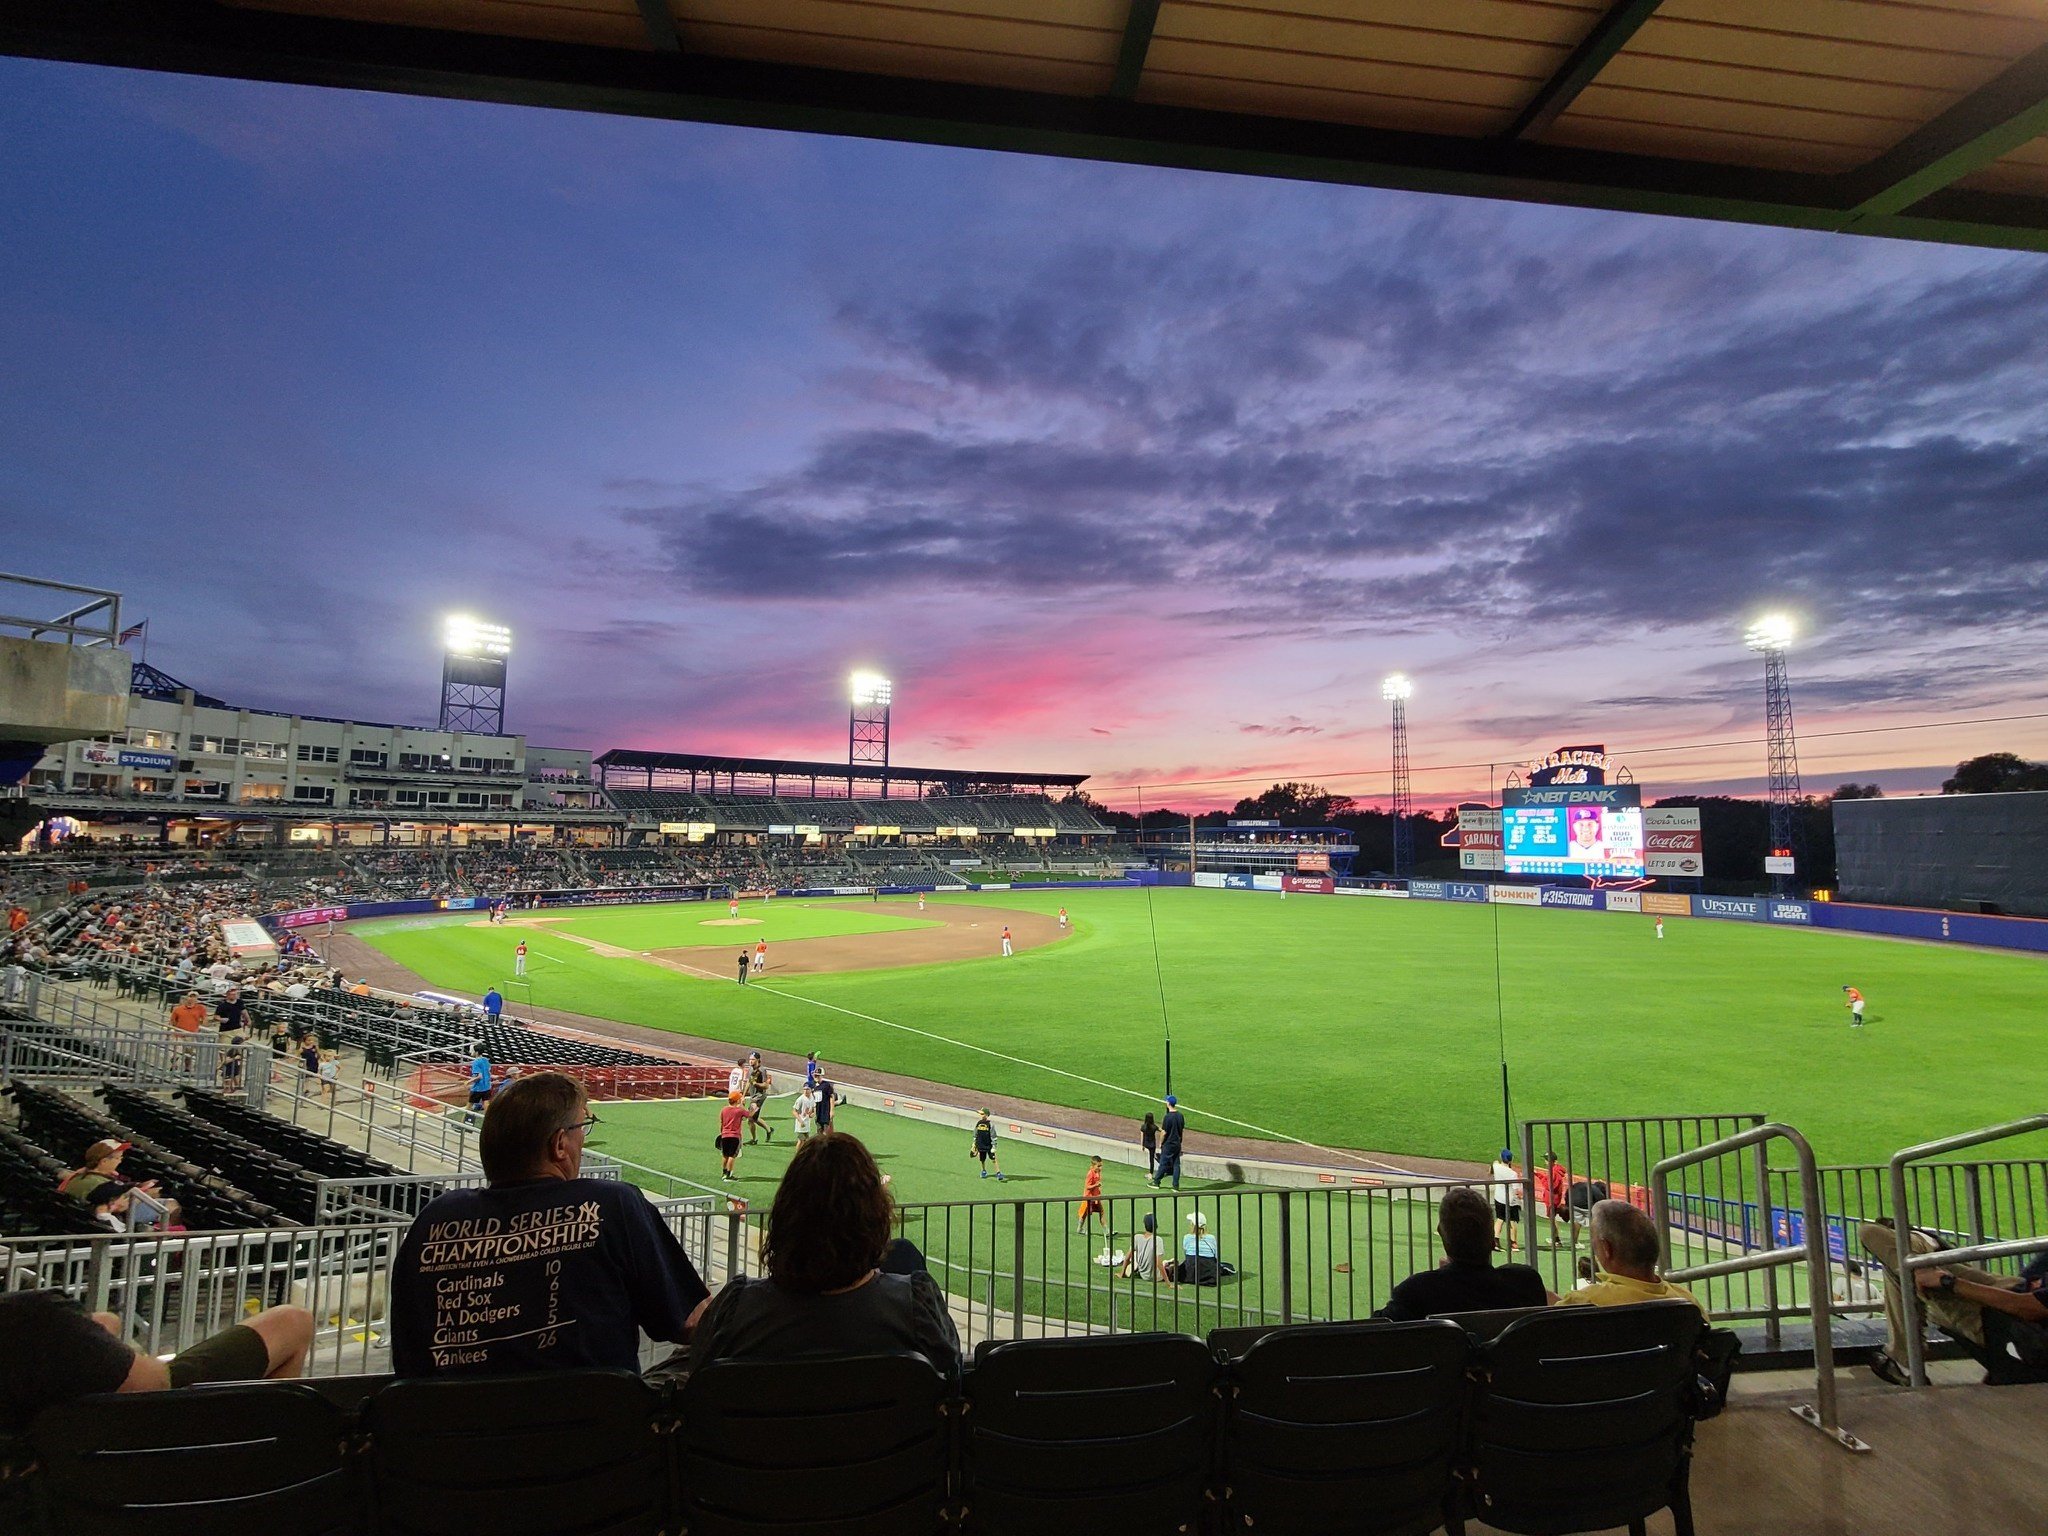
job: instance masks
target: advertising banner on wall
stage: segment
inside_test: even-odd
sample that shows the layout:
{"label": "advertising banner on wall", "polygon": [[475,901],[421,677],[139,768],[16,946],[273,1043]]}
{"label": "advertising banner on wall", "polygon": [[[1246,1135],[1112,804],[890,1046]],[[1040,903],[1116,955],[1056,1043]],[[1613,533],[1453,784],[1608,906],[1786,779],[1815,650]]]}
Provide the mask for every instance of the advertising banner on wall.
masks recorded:
{"label": "advertising banner on wall", "polygon": [[1541,905],[1542,890],[1536,886],[1493,885],[1488,888],[1488,900],[1494,903],[1532,906]]}
{"label": "advertising banner on wall", "polygon": [[1644,911],[1642,893],[1634,891],[1625,892],[1611,891],[1604,893],[1607,911],[1637,913]]}
{"label": "advertising banner on wall", "polygon": [[1459,807],[1457,841],[1460,870],[1477,871],[1499,871],[1503,867],[1502,854],[1501,812],[1497,809],[1478,807]]}
{"label": "advertising banner on wall", "polygon": [[1328,872],[1330,868],[1330,855],[1326,852],[1301,852],[1296,855],[1296,868],[1299,873],[1319,873]]}
{"label": "advertising banner on wall", "polygon": [[1226,884],[1226,878],[1223,874],[1214,872],[1198,872],[1193,873],[1192,882],[1194,886],[1205,888],[1224,888]]}
{"label": "advertising banner on wall", "polygon": [[1697,877],[1704,874],[1703,838],[1699,810],[1694,807],[1652,807],[1644,811],[1644,835],[1645,873],[1650,877]]}
{"label": "advertising banner on wall", "polygon": [[1283,889],[1281,876],[1276,873],[1259,873],[1252,876],[1251,883],[1254,889],[1273,891]]}
{"label": "advertising banner on wall", "polygon": [[1583,910],[1603,910],[1605,906],[1604,893],[1599,890],[1549,887],[1540,889],[1540,904],[1544,906]]}
{"label": "advertising banner on wall", "polygon": [[1767,905],[1768,921],[1812,926],[1813,920],[1811,906],[1804,901],[1772,900]]}
{"label": "advertising banner on wall", "polygon": [[1298,893],[1332,894],[1336,888],[1333,878],[1295,875],[1285,875],[1281,877],[1283,891]]}
{"label": "advertising banner on wall", "polygon": [[1764,920],[1763,899],[1751,897],[1696,896],[1691,898],[1692,911],[1694,916],[1754,921]]}
{"label": "advertising banner on wall", "polygon": [[351,913],[346,906],[330,906],[300,910],[282,914],[273,919],[280,927],[295,928],[330,922],[347,921]]}
{"label": "advertising banner on wall", "polygon": [[1453,901],[1473,903],[1484,903],[1488,901],[1489,887],[1484,883],[1459,881],[1443,882],[1443,899]]}
{"label": "advertising banner on wall", "polygon": [[1646,891],[1641,893],[1641,910],[1644,914],[1663,916],[1690,916],[1692,911],[1691,900],[1688,896]]}

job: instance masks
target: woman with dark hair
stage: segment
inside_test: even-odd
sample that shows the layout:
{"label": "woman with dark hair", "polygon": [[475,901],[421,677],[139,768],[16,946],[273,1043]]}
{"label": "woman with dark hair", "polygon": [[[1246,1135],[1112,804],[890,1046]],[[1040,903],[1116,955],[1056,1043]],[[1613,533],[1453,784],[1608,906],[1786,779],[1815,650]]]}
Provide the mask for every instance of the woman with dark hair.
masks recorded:
{"label": "woman with dark hair", "polygon": [[1140,1136],[1141,1144],[1146,1156],[1147,1178],[1153,1178],[1156,1168],[1159,1133],[1159,1126],[1152,1112],[1148,1110],[1140,1127]]}
{"label": "woman with dark hair", "polygon": [[761,1232],[761,1254],[766,1276],[733,1278],[718,1292],[699,1321],[693,1342],[692,1370],[724,1358],[780,1359],[808,1355],[914,1350],[948,1373],[958,1369],[961,1349],[943,1294],[927,1272],[890,1273],[886,1270],[895,1212],[876,1162],[861,1142],[845,1133],[819,1134],[796,1149]]}

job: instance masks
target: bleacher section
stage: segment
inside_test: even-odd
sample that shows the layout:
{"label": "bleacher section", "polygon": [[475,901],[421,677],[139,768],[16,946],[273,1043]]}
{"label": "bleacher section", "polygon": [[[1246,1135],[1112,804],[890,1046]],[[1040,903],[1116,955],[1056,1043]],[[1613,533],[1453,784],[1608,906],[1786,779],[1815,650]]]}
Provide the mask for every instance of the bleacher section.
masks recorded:
{"label": "bleacher section", "polygon": [[1039,795],[932,796],[917,798],[800,798],[764,795],[713,795],[683,791],[612,788],[606,794],[634,820],[713,822],[721,831],[765,834],[772,825],[816,825],[825,834],[850,835],[854,826],[897,826],[910,835],[945,827],[974,827],[981,835],[1008,837],[1016,827],[1053,828],[1062,834],[1103,835],[1109,830],[1083,807]]}
{"label": "bleacher section", "polygon": [[282,1212],[228,1181],[219,1170],[201,1166],[143,1133],[64,1095],[16,1081],[5,1090],[18,1111],[21,1133],[69,1169],[95,1141],[110,1139],[132,1143],[121,1168],[123,1176],[137,1183],[157,1179],[166,1195],[181,1202],[184,1224],[192,1230],[234,1230],[286,1224]]}
{"label": "bleacher section", "polygon": [[108,1229],[92,1217],[79,1202],[59,1193],[56,1187],[70,1166],[7,1126],[0,1126],[0,1236],[30,1236],[102,1233]]}
{"label": "bleacher section", "polygon": [[1048,1532],[1339,1531],[1416,1534],[1478,1518],[1505,1530],[1564,1532],[1630,1527],[1665,1509],[1689,1533],[1694,1422],[1708,1408],[1693,1368],[1704,1325],[1687,1303],[1537,1313],[1485,1343],[1452,1321],[1279,1329],[1239,1356],[1178,1334],[1008,1342],[980,1352],[962,1378],[910,1353],[714,1363],[667,1387],[604,1371],[376,1383],[342,1401],[300,1384],[264,1384],[92,1399],[45,1410],[10,1461],[45,1529],[215,1536],[218,1532],[598,1531],[633,1536],[663,1532],[1043,1536]]}

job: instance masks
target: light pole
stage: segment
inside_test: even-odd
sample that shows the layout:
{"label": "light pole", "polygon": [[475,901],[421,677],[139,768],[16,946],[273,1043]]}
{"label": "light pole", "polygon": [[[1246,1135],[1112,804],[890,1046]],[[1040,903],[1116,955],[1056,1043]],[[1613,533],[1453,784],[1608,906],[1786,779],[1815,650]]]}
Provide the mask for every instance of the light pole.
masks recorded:
{"label": "light pole", "polygon": [[1413,831],[1411,821],[1412,802],[1407,735],[1406,703],[1413,693],[1413,683],[1406,675],[1396,673],[1383,680],[1382,697],[1392,705],[1393,849],[1393,874],[1398,880],[1411,877],[1413,864]]}
{"label": "light pole", "polygon": [[507,664],[511,636],[506,626],[480,621],[466,614],[449,615],[444,622],[444,660],[439,722],[440,731],[503,735]]}
{"label": "light pole", "polygon": [[893,686],[889,678],[873,671],[856,671],[850,678],[851,708],[849,734],[849,795],[854,791],[854,770],[858,764],[878,764],[882,779],[882,797],[888,794],[889,728]]}
{"label": "light pole", "polygon": [[1784,896],[1796,873],[1796,818],[1801,789],[1786,654],[1796,634],[1796,623],[1789,614],[1773,613],[1759,617],[1745,632],[1745,645],[1764,656],[1767,753],[1768,843],[1765,867],[1774,894]]}

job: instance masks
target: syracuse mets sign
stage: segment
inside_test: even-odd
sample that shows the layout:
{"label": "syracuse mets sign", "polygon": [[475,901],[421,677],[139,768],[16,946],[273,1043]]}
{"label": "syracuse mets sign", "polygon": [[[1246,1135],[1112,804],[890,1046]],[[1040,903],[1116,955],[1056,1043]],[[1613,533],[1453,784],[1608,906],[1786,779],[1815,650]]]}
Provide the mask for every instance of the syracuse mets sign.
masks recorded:
{"label": "syracuse mets sign", "polygon": [[1558,748],[1529,766],[1527,781],[1530,786],[1605,784],[1611,763],[1601,744]]}

